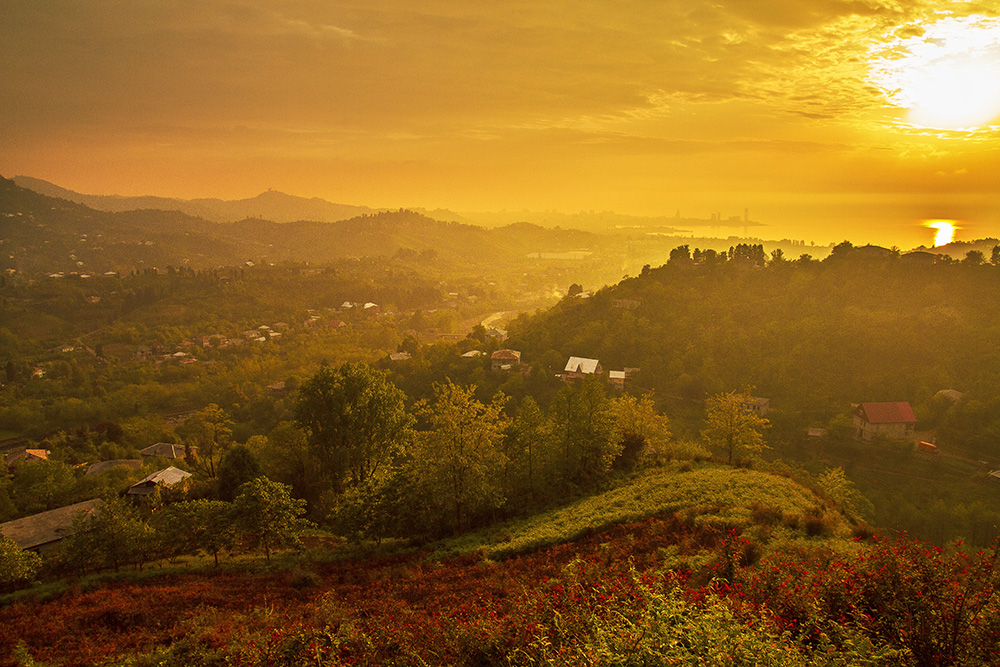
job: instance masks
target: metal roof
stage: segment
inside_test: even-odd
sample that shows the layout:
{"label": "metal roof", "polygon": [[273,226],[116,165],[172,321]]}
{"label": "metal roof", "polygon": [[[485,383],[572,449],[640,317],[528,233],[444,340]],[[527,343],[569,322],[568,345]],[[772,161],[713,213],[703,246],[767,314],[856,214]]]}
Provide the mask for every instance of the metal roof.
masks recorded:
{"label": "metal roof", "polygon": [[0,524],[0,533],[11,539],[23,549],[29,549],[60,540],[68,536],[74,519],[80,512],[89,513],[103,503],[102,499],[94,499],[48,511]]}
{"label": "metal roof", "polygon": [[596,373],[597,366],[599,365],[599,361],[596,359],[583,358],[571,356],[568,361],[564,370],[564,372],[576,372],[584,374],[592,374]]}
{"label": "metal roof", "polygon": [[859,409],[868,423],[875,424],[898,423],[913,423],[917,421],[911,406],[908,402],[874,402],[870,403],[861,403]]}

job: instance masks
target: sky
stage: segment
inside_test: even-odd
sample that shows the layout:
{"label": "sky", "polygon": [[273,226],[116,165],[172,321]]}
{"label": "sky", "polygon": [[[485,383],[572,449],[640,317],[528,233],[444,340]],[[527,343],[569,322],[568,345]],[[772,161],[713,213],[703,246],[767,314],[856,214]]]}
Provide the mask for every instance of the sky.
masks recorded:
{"label": "sky", "polygon": [[1000,235],[1000,8],[995,3],[924,0],[516,0],[491,4],[461,0],[44,0],[2,0],[0,27],[0,174],[35,176],[87,194],[244,198],[269,188],[346,204],[474,211],[512,210],[609,211],[633,215],[741,216],[747,207],[761,237],[911,246],[932,241],[927,219],[957,219],[959,240]]}

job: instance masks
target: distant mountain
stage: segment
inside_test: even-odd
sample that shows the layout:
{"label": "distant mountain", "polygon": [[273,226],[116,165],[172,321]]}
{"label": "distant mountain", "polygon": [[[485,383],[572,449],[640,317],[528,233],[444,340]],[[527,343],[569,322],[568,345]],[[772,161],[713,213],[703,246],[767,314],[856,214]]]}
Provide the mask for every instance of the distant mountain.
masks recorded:
{"label": "distant mountain", "polygon": [[597,249],[607,244],[607,237],[574,230],[550,230],[524,223],[491,230],[468,224],[439,221],[413,211],[401,210],[369,213],[336,222],[300,221],[281,223],[254,217],[221,224],[175,210],[144,209],[115,212],[96,210],[75,202],[35,192],[0,176],[0,270],[10,268],[26,274],[83,273],[130,270],[171,265],[204,268],[239,264],[249,260],[327,262],[344,258],[378,257],[411,256],[419,253],[446,262],[480,266],[527,259],[528,253]]}
{"label": "distant mountain", "polygon": [[13,181],[19,186],[44,195],[82,204],[96,210],[115,212],[151,209],[169,211],[178,211],[214,222],[233,222],[249,218],[261,218],[278,222],[288,222],[302,220],[332,222],[387,210],[368,207],[332,203],[320,198],[303,198],[271,190],[251,198],[236,200],[224,200],[216,198],[196,199],[190,200],[149,196],[130,197],[115,195],[88,195],[72,191],[43,180],[25,176],[14,176]]}

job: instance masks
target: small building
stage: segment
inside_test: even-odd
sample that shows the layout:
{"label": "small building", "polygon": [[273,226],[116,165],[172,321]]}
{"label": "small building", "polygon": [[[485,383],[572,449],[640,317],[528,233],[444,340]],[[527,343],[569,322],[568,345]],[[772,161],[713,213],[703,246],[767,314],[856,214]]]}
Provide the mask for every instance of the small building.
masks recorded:
{"label": "small building", "polygon": [[877,436],[903,440],[913,438],[915,425],[917,421],[909,402],[873,402],[871,403],[862,403],[854,410],[853,421],[855,429],[855,435],[858,439],[869,441]]}
{"label": "small building", "polygon": [[[140,450],[140,454],[145,457],[156,457],[176,460],[185,458],[188,448],[184,445],[175,444],[171,443],[159,442]],[[193,456],[197,449],[190,448]]]}
{"label": "small building", "polygon": [[641,301],[633,299],[612,299],[612,307],[615,308],[627,310],[635,310],[641,306]]}
{"label": "small building", "polygon": [[769,398],[764,398],[751,396],[747,396],[743,404],[744,409],[755,414],[759,417],[765,417],[769,411]]}
{"label": "small building", "polygon": [[608,372],[608,380],[613,387],[619,391],[623,391],[627,377],[627,373],[623,370],[619,371],[613,370]]}
{"label": "small building", "polygon": [[485,332],[486,339],[490,340],[494,340],[503,341],[507,339],[508,334],[508,330],[492,327]]}
{"label": "small building", "polygon": [[14,541],[21,549],[39,552],[53,546],[72,534],[73,521],[79,513],[89,514],[104,502],[100,499],[94,499],[48,511],[0,524],[0,534]]}
{"label": "small building", "polygon": [[144,497],[152,493],[156,487],[167,488],[175,488],[184,484],[193,475],[170,465],[170,467],[160,470],[151,474],[127,489],[126,495],[130,497]]}
{"label": "small building", "polygon": [[21,451],[14,452],[6,456],[5,462],[9,472],[13,473],[15,467],[20,464],[28,464],[48,460],[49,451],[42,449],[25,449]]}
{"label": "small building", "polygon": [[471,359],[480,357],[484,356],[484,352],[480,350],[474,349],[475,350],[470,350],[462,354],[461,357],[467,359]]}
{"label": "small building", "polygon": [[828,432],[827,429],[820,427],[809,427],[807,431],[807,437],[812,438],[821,438],[826,436]]}
{"label": "small building", "polygon": [[934,397],[947,399],[953,403],[958,403],[965,396],[962,392],[952,389],[939,390]]}
{"label": "small building", "polygon": [[131,469],[138,469],[142,467],[143,461],[136,459],[121,459],[117,460],[100,461],[89,466],[84,475],[92,475],[99,474],[111,469],[118,467],[125,467]]}
{"label": "small building", "polygon": [[581,380],[588,375],[603,375],[603,369],[598,359],[593,359],[570,356],[560,378],[565,382],[569,382]]}
{"label": "small building", "polygon": [[501,349],[492,353],[491,358],[491,369],[494,373],[512,369],[519,366],[521,362],[521,351],[506,349]]}
{"label": "small building", "polygon": [[407,361],[411,359],[411,354],[404,352],[397,352],[389,355],[389,359],[393,362],[400,362]]}

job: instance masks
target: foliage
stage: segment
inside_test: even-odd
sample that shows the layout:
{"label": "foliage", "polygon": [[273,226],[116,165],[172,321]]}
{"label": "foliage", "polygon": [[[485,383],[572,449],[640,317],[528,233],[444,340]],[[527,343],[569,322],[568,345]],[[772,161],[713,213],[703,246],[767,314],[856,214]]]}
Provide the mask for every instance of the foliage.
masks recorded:
{"label": "foliage", "polygon": [[502,410],[506,399],[501,393],[485,406],[473,397],[475,387],[460,387],[449,381],[434,386],[435,400],[430,404],[419,406],[418,411],[432,429],[421,433],[415,444],[412,463],[417,485],[429,506],[441,508],[431,519],[434,524],[443,524],[454,532],[466,527],[472,519],[504,503],[502,479],[498,473],[503,470],[507,460],[501,447],[505,426]]}
{"label": "foliage", "polygon": [[270,563],[270,555],[273,550],[282,546],[299,544],[300,535],[308,524],[301,517],[305,510],[305,501],[293,498],[287,485],[271,481],[264,477],[258,477],[242,485],[232,505],[234,519],[233,526],[239,539],[251,549],[259,549],[264,551],[266,561]]}
{"label": "foliage", "polygon": [[227,501],[233,500],[237,490],[241,485],[259,476],[263,473],[262,469],[251,449],[245,445],[237,444],[228,449],[222,457],[218,467],[218,490],[220,499]]}
{"label": "foliage", "polygon": [[12,539],[0,534],[0,593],[16,588],[32,581],[41,568],[42,562],[41,558],[38,554],[22,550]]}
{"label": "foliage", "polygon": [[218,405],[211,403],[185,421],[182,433],[190,447],[197,450],[190,457],[193,463],[208,476],[214,478],[216,474],[216,460],[220,458],[231,444],[233,423],[230,417]]}
{"label": "foliage", "polygon": [[865,520],[873,516],[874,508],[870,501],[861,494],[850,480],[846,476],[842,467],[837,467],[830,469],[818,477],[817,481],[821,489],[842,508],[845,512],[858,519]]}
{"label": "foliage", "polygon": [[622,436],[623,445],[620,463],[625,469],[633,469],[641,462],[656,464],[663,463],[671,457],[670,441],[671,437],[669,419],[656,411],[651,397],[647,395],[640,397],[625,395],[612,400],[612,409]]}
{"label": "foliage", "polygon": [[77,571],[97,570],[111,567],[116,573],[124,566],[135,564],[140,567],[154,556],[155,545],[152,529],[132,504],[121,498],[113,497],[106,500],[90,513],[78,513],[73,522],[69,536],[59,544],[59,560],[65,568]]}
{"label": "foliage", "polygon": [[739,393],[734,391],[713,396],[708,399],[706,405],[705,428],[702,432],[703,437],[712,445],[723,448],[728,454],[728,463],[732,465],[734,455],[753,455],[766,448],[763,436],[763,430],[769,427],[769,421],[759,416],[747,406],[751,396],[747,393]]}
{"label": "foliage", "polygon": [[300,387],[295,419],[308,431],[310,448],[330,482],[339,490],[344,485],[363,484],[403,450],[409,437],[413,419],[405,411],[403,393],[391,384],[383,374],[364,364],[344,364],[338,369],[323,367]]}

